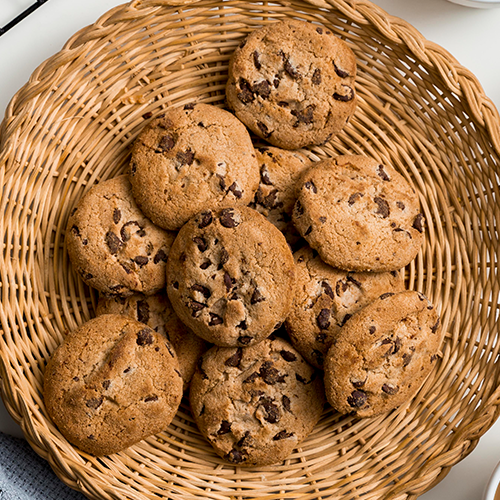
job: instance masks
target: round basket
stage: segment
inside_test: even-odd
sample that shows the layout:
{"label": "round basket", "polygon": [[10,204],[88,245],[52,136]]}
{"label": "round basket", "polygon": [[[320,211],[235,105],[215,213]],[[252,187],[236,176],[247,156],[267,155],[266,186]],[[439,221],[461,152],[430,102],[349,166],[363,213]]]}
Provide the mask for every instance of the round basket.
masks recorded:
{"label": "round basket", "polygon": [[[364,0],[278,0],[274,2],[138,0],[114,9],[69,40],[63,50],[40,66],[11,102],[0,130],[0,171],[2,220],[0,376],[2,399],[15,420],[19,422],[31,447],[49,462],[60,479],[92,499],[297,499],[414,499],[442,479],[451,467],[472,451],[480,437],[499,416],[500,392],[499,334],[500,118],[474,77],[444,50],[424,39],[414,28]],[[346,129],[327,145],[310,150],[318,158],[345,153],[365,154],[395,166],[416,188],[426,220],[426,241],[417,258],[406,269],[406,287],[421,291],[439,306],[445,337],[440,358],[418,395],[408,404],[384,416],[360,420],[327,409],[311,435],[283,464],[260,468],[237,468],[218,458],[196,428],[186,400],[168,429],[110,457],[93,458],[69,444],[47,416],[41,392],[43,373],[48,358],[67,333],[94,315],[96,296],[71,269],[64,244],[66,221],[76,202],[94,183],[126,171],[132,142],[144,125],[166,108],[195,101],[223,105],[229,56],[246,35],[256,28],[287,16],[325,25],[349,44],[358,60],[358,109]]]}

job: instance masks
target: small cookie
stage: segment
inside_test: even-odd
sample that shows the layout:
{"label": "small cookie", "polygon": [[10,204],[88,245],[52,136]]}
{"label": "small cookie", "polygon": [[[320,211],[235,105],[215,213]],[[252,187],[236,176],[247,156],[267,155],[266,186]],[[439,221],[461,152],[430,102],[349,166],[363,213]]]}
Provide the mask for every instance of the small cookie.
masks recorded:
{"label": "small cookie", "polygon": [[226,96],[229,105],[235,112],[236,116],[256,134],[275,146],[286,149],[297,149],[303,147],[322,144],[341,131],[356,109],[356,94],[354,84],[356,73],[356,62],[354,54],[345,42],[333,35],[331,31],[323,26],[296,20],[287,19],[270,24],[251,33],[230,59]]}
{"label": "small cookie", "polygon": [[98,302],[96,312],[98,316],[104,314],[121,314],[146,324],[157,332],[165,336],[172,344],[177,355],[180,370],[184,383],[184,390],[188,386],[196,367],[199,357],[209,348],[208,344],[186,327],[175,313],[165,292],[161,292],[151,296],[145,296],[141,294],[135,294],[126,298],[118,297],[109,298],[101,297]]}
{"label": "small cookie", "polygon": [[412,398],[421,386],[432,369],[442,340],[442,335],[438,313],[434,307],[423,294],[413,291],[408,291],[395,294],[386,293],[351,317],[340,332],[325,358],[325,389],[328,400],[335,409],[342,413],[354,412],[358,417],[369,417],[386,412],[399,406]]}
{"label": "small cookie", "polygon": [[279,338],[269,338],[258,344],[243,348],[214,347],[205,353],[192,381],[190,393],[190,401],[193,415],[200,430],[221,457],[238,466],[260,466],[282,462],[312,430],[322,414],[324,402],[324,392],[322,380],[289,343]]}
{"label": "small cookie", "polygon": [[156,226],[140,211],[133,198],[127,175],[121,175],[95,185],[82,197],[69,217],[66,234],[66,245],[71,262],[84,281],[104,294],[126,296],[138,292],[153,294],[165,286],[165,272],[167,256],[176,235]]}
{"label": "small cookie", "polygon": [[384,293],[404,291],[404,272],[396,271],[382,273],[350,272],[331,267],[322,261],[315,251],[307,246],[294,253],[294,258],[296,265],[296,291],[292,308],[285,323],[287,331],[294,346],[310,364],[322,369],[325,355],[346,321],[356,312],[370,303]]}
{"label": "small cookie", "polygon": [[303,177],[293,215],[295,226],[311,247],[318,251],[322,259],[333,267],[353,271],[391,271],[401,269],[414,259],[423,243],[424,235],[423,216],[420,212],[418,196],[406,180],[389,165],[382,165],[373,159],[364,156],[346,155],[319,162],[309,169]]}
{"label": "small cookie", "polygon": [[142,323],[120,315],[108,314],[92,319],[68,335],[51,357],[44,373],[44,401],[48,413],[63,435],[72,443],[87,453],[98,456],[116,453],[149,436],[164,430],[172,421],[181,402],[183,384],[175,351],[164,337]]}
{"label": "small cookie", "polygon": [[290,151],[272,147],[256,147],[256,154],[260,169],[260,183],[253,201],[248,205],[263,215],[279,229],[285,236],[289,244],[293,246],[301,239],[292,222],[293,209],[296,199],[296,191],[298,182],[301,176],[311,164],[310,160],[303,154],[297,151]]}
{"label": "small cookie", "polygon": [[221,346],[247,346],[262,340],[280,326],[289,312],[293,298],[295,280],[293,256],[282,233],[264,217],[254,210],[246,207],[223,209],[219,211],[203,211],[182,227],[171,249],[167,265],[167,291],[174,309],[184,323],[205,340]]}
{"label": "small cookie", "polygon": [[259,171],[254,149],[248,132],[242,123],[232,114],[215,106],[203,104],[190,104],[180,108],[169,109],[164,116],[153,121],[142,131],[134,143],[130,165],[130,179],[136,201],[147,216],[158,226],[172,230],[178,229],[189,219],[201,210],[237,205],[247,205],[252,199],[259,183]]}

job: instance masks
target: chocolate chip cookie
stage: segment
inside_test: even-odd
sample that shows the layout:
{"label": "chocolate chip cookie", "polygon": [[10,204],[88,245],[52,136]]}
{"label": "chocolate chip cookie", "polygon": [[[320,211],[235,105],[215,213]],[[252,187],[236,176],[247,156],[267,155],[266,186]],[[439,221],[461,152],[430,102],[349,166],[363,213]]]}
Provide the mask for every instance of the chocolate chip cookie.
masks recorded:
{"label": "chocolate chip cookie", "polygon": [[296,227],[312,248],[316,249],[323,260],[332,266],[351,271],[391,271],[401,269],[416,257],[424,238],[424,216],[420,213],[418,196],[408,182],[391,165],[383,165],[371,158],[353,155],[345,155],[319,162],[307,171],[303,178],[293,213],[293,220]]}
{"label": "chocolate chip cookie", "polygon": [[259,169],[251,139],[244,125],[232,114],[215,106],[203,104],[189,104],[182,107],[169,109],[164,116],[153,121],[142,131],[134,143],[130,165],[130,178],[135,199],[146,215],[158,226],[171,230],[179,229],[186,221],[200,211],[227,206],[247,205],[252,199],[259,183]]}
{"label": "chocolate chip cookie", "polygon": [[205,340],[221,346],[247,346],[265,339],[273,331],[281,325],[290,310],[295,282],[294,264],[292,254],[283,235],[275,226],[259,213],[247,207],[202,211],[182,227],[171,249],[167,265],[167,291],[174,309],[184,323]]}
{"label": "chocolate chip cookie", "polygon": [[290,245],[295,245],[300,237],[292,222],[293,209],[296,199],[296,193],[298,181],[305,171],[311,164],[310,160],[303,154],[297,151],[290,151],[279,148],[262,146],[255,149],[260,169],[260,183],[253,201],[248,205],[263,215],[279,229],[285,236]]}
{"label": "chocolate chip cookie", "polygon": [[307,146],[322,144],[341,131],[356,109],[356,94],[354,83],[356,72],[356,62],[354,54],[345,42],[338,38],[326,27],[302,21],[289,19],[269,24],[251,33],[235,52],[230,61],[226,95],[228,103],[238,118],[256,134],[275,146],[286,149],[296,149]]}
{"label": "chocolate chip cookie", "polygon": [[395,408],[411,399],[419,389],[434,366],[442,340],[442,334],[439,316],[435,308],[423,294],[413,291],[407,291],[394,294],[388,293],[384,294],[350,318],[340,332],[325,358],[325,387],[327,398],[334,408],[343,414],[353,412],[360,417],[368,417],[380,414]]}
{"label": "chocolate chip cookie", "polygon": [[324,391],[321,377],[317,377],[314,369],[306,363],[297,351],[285,339],[269,338],[258,344],[243,348],[214,347],[205,353],[193,378],[190,391],[190,401],[193,415],[200,430],[212,445],[217,453],[231,463],[240,466],[259,466],[277,463],[285,459],[311,431],[321,416],[324,402]]}
{"label": "chocolate chip cookie", "polygon": [[93,186],[78,202],[68,219],[65,241],[71,262],[84,281],[104,294],[126,296],[138,292],[152,295],[165,286],[165,276],[166,262],[170,247],[175,238],[175,233],[164,230],[155,225],[141,212],[133,198],[129,181],[125,174],[101,182]]}
{"label": "chocolate chip cookie", "polygon": [[97,305],[96,314],[121,314],[146,324],[154,330],[167,338],[173,346],[177,355],[180,370],[184,383],[184,389],[186,389],[191,379],[200,355],[208,349],[209,345],[182,323],[174,311],[165,291],[149,296],[141,294],[135,294],[126,298],[118,297],[107,298],[101,297]]}
{"label": "chocolate chip cookie", "polygon": [[325,355],[344,324],[354,313],[367,305],[384,293],[404,291],[404,272],[396,271],[379,273],[343,271],[332,267],[323,262],[316,252],[306,245],[294,254],[297,284],[293,305],[285,323],[287,331],[294,346],[310,364],[322,369]]}
{"label": "chocolate chip cookie", "polygon": [[82,450],[96,456],[107,455],[118,452],[147,437],[165,429],[173,419],[181,401],[183,384],[175,351],[165,337],[142,323],[120,315],[108,314],[94,318],[69,334],[56,350],[49,361],[44,374],[44,401],[48,413],[63,435],[72,443]]}

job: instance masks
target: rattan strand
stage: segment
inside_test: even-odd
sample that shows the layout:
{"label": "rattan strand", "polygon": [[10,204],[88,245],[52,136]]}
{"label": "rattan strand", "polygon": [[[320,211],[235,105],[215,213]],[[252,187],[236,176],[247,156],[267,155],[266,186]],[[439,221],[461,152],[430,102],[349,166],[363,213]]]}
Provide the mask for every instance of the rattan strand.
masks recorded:
{"label": "rattan strand", "polygon": [[[0,348],[1,393],[8,410],[19,423],[34,450],[48,460],[62,481],[93,499],[327,499],[414,499],[442,479],[451,467],[466,456],[499,415],[499,223],[500,218],[499,185],[500,118],[474,76],[443,49],[423,38],[414,28],[364,0],[253,2],[204,0],[199,2],[138,0],[109,11],[93,25],[75,34],[60,52],[37,68],[27,84],[13,97],[0,128],[1,233],[5,236],[1,263]],[[235,47],[251,30],[286,16],[324,24],[348,42],[358,58],[358,110],[347,128],[329,144],[306,151],[314,159],[348,152],[366,154],[393,164],[417,189],[427,222],[425,246],[406,270],[406,286],[423,292],[439,305],[446,334],[441,359],[413,401],[386,416],[361,421],[326,410],[314,432],[283,464],[255,469],[232,467],[216,456],[197,430],[185,401],[170,428],[116,455],[98,459],[80,452],[66,442],[48,418],[41,397],[42,372],[49,356],[69,331],[94,315],[96,297],[71,270],[64,246],[64,229],[70,211],[89,186],[126,170],[130,145],[143,125],[167,107],[197,101],[223,105],[228,60]]]}

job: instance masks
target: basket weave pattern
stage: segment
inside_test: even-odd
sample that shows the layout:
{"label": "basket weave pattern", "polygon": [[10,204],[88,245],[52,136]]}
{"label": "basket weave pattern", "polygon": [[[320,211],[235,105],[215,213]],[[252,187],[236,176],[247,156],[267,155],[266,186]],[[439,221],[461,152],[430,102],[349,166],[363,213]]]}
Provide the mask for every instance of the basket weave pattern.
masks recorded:
{"label": "basket weave pattern", "polygon": [[[284,0],[271,3],[205,0],[199,2],[138,0],[111,10],[95,24],[77,33],[60,52],[40,66],[11,102],[0,130],[0,183],[3,188],[0,227],[4,239],[0,276],[1,289],[0,388],[6,407],[22,427],[31,446],[49,462],[63,482],[94,499],[297,499],[414,499],[443,478],[452,466],[468,454],[499,415],[500,398],[499,330],[500,118],[475,78],[440,47],[425,40],[415,29],[364,0]],[[285,16],[325,24],[350,45],[358,60],[358,109],[346,129],[329,143],[309,152],[319,158],[347,153],[364,154],[391,164],[409,180],[419,194],[427,225],[425,245],[406,271],[406,287],[423,292],[438,305],[445,334],[441,359],[413,401],[388,415],[365,420],[342,417],[329,408],[307,440],[283,464],[255,469],[234,467],[219,459],[198,431],[185,401],[169,429],[115,455],[98,459],[78,451],[66,441],[47,417],[40,391],[46,360],[68,332],[95,315],[96,296],[72,270],[64,245],[64,230],[70,212],[82,195],[97,182],[126,171],[131,144],[144,125],[167,107],[195,101],[223,105],[229,56],[246,35],[256,28]]]}

